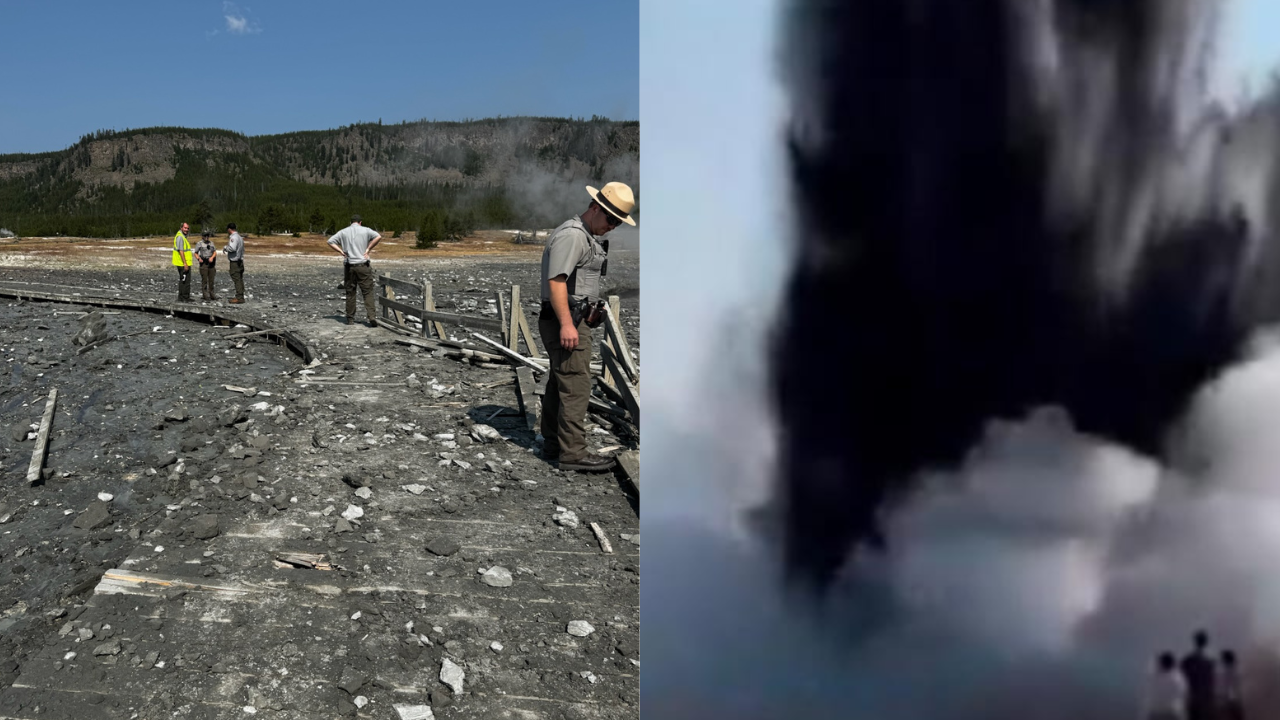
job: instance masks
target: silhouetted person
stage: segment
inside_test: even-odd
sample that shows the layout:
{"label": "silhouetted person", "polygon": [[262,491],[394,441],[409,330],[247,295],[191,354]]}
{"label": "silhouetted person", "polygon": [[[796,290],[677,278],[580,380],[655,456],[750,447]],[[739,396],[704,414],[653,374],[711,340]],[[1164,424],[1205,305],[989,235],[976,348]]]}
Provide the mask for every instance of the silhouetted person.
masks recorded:
{"label": "silhouetted person", "polygon": [[1234,651],[1224,649],[1221,654],[1221,666],[1219,676],[1219,692],[1221,700],[1221,720],[1244,720],[1244,708],[1241,676]]}
{"label": "silhouetted person", "polygon": [[1216,667],[1213,659],[1207,651],[1209,640],[1207,632],[1200,630],[1193,635],[1194,650],[1181,660],[1181,670],[1187,685],[1187,720],[1216,720],[1218,705]]}
{"label": "silhouetted person", "polygon": [[1145,703],[1145,720],[1185,720],[1186,716],[1185,712],[1187,700],[1187,684],[1178,669],[1176,656],[1171,652],[1165,651],[1157,657],[1155,670],[1149,681]]}

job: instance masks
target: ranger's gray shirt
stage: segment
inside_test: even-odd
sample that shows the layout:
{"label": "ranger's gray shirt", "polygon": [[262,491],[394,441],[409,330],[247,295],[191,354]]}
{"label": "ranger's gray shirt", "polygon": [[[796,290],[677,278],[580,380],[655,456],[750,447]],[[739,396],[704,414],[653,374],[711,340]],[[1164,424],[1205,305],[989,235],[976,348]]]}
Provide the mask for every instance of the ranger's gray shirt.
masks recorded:
{"label": "ranger's gray shirt", "polygon": [[242,261],[244,254],[244,245],[242,237],[237,232],[233,232],[230,236],[227,244],[224,249],[227,255],[229,261]]}
{"label": "ranger's gray shirt", "polygon": [[216,249],[212,242],[206,238],[196,244],[194,251],[197,256],[205,260],[208,260],[216,255]]}
{"label": "ranger's gray shirt", "polygon": [[369,263],[365,256],[370,242],[380,234],[369,228],[354,223],[331,236],[328,240],[329,244],[340,248],[346,254],[345,264],[353,265]]}
{"label": "ranger's gray shirt", "polygon": [[567,287],[571,304],[585,299],[593,301],[599,297],[600,287],[600,275],[606,254],[596,237],[588,232],[580,217],[573,217],[554,230],[547,242],[542,258],[541,275],[541,297],[543,301],[550,301],[550,280],[562,274],[567,276]]}

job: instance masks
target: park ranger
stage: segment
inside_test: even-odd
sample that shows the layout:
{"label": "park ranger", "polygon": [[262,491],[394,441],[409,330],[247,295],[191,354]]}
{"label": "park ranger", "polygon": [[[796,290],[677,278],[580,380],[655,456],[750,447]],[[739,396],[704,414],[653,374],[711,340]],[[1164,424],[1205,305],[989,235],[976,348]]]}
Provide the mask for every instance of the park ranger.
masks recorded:
{"label": "park ranger", "polygon": [[592,200],[585,213],[564,222],[549,237],[542,257],[541,272],[541,310],[539,314],[539,333],[550,357],[550,375],[543,400],[541,432],[544,438],[543,457],[548,460],[558,459],[560,469],[593,472],[606,471],[614,466],[614,460],[589,453],[586,442],[585,421],[591,390],[590,362],[592,351],[591,329],[587,317],[600,300],[600,280],[607,253],[599,238],[623,222],[636,225],[630,214],[634,207],[634,196],[629,185],[612,181],[598,191],[592,187],[585,187]]}

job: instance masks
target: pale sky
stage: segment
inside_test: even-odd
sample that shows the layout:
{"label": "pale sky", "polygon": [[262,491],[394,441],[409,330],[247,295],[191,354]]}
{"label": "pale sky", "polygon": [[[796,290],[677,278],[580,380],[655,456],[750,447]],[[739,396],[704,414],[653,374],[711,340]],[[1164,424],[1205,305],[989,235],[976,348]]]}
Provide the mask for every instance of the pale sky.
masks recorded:
{"label": "pale sky", "polygon": [[1228,87],[1233,91],[1239,87],[1238,78],[1246,78],[1252,92],[1257,93],[1263,88],[1267,78],[1280,61],[1280,45],[1275,37],[1280,25],[1280,4],[1273,0],[1233,0],[1226,21],[1220,49],[1223,70]]}

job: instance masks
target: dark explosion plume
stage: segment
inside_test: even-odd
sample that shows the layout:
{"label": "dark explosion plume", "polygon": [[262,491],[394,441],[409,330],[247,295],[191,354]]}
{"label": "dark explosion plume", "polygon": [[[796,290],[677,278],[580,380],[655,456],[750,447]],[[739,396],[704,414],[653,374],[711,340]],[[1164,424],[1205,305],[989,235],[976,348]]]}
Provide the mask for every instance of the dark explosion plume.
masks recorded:
{"label": "dark explosion plume", "polygon": [[1196,391],[1239,357],[1251,333],[1277,316],[1275,257],[1268,244],[1277,117],[1273,100],[1232,116],[1208,102],[1207,75],[1221,2],[1193,0],[794,0],[787,8],[786,79],[791,95],[790,157],[798,248],[774,341],[771,385],[781,436],[778,498],[783,512],[786,563],[795,581],[825,587],[853,552],[881,547],[884,517],[915,490],[911,481],[921,470],[958,464],[991,419],[1020,417],[1036,406],[1060,405],[1079,429],[1171,461],[1167,438]]}

